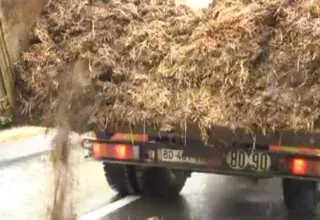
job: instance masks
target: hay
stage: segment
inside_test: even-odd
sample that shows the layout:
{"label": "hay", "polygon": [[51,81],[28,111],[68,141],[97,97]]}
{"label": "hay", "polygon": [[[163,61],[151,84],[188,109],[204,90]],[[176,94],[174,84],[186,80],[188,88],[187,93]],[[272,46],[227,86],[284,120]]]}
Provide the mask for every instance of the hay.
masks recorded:
{"label": "hay", "polygon": [[218,125],[264,132],[280,129],[314,129],[313,123],[319,117],[320,89],[320,0],[262,0],[256,1],[234,0],[216,0],[207,10],[194,10],[182,5],[176,6],[173,1],[151,0],[113,0],[89,4],[86,0],[59,0],[48,2],[42,18],[34,29],[32,38],[33,44],[17,64],[20,109],[25,114],[33,118],[37,115],[45,115],[48,110],[57,108],[57,92],[59,88],[59,79],[69,73],[64,69],[81,59],[87,66],[76,78],[84,85],[83,99],[77,108],[71,106],[70,109],[78,118],[80,113],[88,118],[88,122],[100,128],[121,123],[137,124],[141,123],[176,124],[183,122],[195,123],[202,127],[207,128]]}

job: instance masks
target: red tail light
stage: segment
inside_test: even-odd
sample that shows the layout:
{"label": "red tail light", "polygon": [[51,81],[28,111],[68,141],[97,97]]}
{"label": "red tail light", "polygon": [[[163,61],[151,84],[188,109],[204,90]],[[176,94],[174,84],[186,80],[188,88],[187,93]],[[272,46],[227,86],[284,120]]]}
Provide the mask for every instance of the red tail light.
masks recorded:
{"label": "red tail light", "polygon": [[307,160],[301,159],[293,159],[291,163],[291,169],[293,174],[298,175],[303,175],[307,174],[308,169],[308,165]]}
{"label": "red tail light", "polygon": [[136,157],[137,153],[134,153],[134,146],[129,145],[117,144],[119,145],[108,144],[94,143],[93,146],[93,157],[99,159],[105,158],[106,159],[113,159],[128,160],[137,159]]}
{"label": "red tail light", "polygon": [[129,148],[128,146],[124,145],[117,145],[115,146],[114,147],[114,154],[116,158],[121,159],[131,158],[133,156],[132,147]]}

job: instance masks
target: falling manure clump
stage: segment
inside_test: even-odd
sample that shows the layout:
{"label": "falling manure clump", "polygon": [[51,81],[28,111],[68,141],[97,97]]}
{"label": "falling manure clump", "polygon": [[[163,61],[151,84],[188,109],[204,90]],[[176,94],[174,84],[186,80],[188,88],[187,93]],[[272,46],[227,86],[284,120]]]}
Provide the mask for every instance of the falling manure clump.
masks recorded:
{"label": "falling manure clump", "polygon": [[[314,129],[314,123],[320,115],[320,0],[216,0],[207,9],[195,10],[183,5],[176,5],[172,0],[116,0],[102,1],[72,0],[57,0],[47,2],[41,19],[34,28],[30,39],[32,43],[16,65],[19,106],[22,113],[34,119],[40,115],[45,118],[47,112],[59,108],[59,92],[61,79],[70,74],[65,67],[81,61],[84,67],[82,71],[74,72],[74,78],[82,87],[78,102],[69,105],[72,126],[77,123],[77,118],[85,118],[87,123],[103,128],[123,123],[134,124],[149,123],[163,125],[167,124],[194,123],[206,129],[216,125],[234,128],[243,128],[249,131],[271,131],[279,129],[290,129],[297,130]],[[70,93],[66,90],[65,97]]]}

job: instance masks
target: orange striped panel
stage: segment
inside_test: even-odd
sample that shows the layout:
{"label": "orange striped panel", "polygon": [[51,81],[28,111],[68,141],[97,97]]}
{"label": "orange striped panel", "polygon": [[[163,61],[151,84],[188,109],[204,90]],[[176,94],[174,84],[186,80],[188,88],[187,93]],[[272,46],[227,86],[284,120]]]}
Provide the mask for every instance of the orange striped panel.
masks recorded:
{"label": "orange striped panel", "polygon": [[139,141],[144,142],[149,140],[148,135],[144,134],[137,134],[121,133],[115,133],[111,138],[111,140],[118,140],[135,141]]}
{"label": "orange striped panel", "polygon": [[311,155],[320,156],[320,149],[305,147],[299,147],[283,146],[279,146],[271,145],[270,147],[269,145],[269,150],[273,152],[284,152],[302,154]]}

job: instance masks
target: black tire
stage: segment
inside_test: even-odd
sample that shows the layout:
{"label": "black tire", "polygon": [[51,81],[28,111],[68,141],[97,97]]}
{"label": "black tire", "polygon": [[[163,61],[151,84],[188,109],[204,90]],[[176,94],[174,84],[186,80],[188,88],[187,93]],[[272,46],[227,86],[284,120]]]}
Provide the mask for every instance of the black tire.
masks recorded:
{"label": "black tire", "polygon": [[105,174],[106,179],[109,185],[113,190],[117,192],[122,196],[139,194],[140,192],[136,182],[134,166],[117,164],[103,163],[103,167]]}
{"label": "black tire", "polygon": [[290,215],[294,216],[298,216],[311,217],[316,215],[317,211],[317,182],[315,181],[306,180],[288,179],[282,179],[282,185],[284,201],[286,207]]}
{"label": "black tire", "polygon": [[147,197],[164,198],[170,198],[177,197],[184,186],[188,176],[184,171],[174,170],[169,169],[165,168],[156,168],[143,168],[137,169],[136,175],[139,186],[143,196]]}

